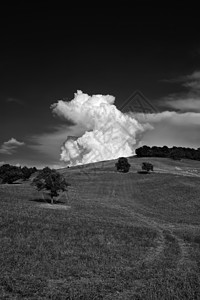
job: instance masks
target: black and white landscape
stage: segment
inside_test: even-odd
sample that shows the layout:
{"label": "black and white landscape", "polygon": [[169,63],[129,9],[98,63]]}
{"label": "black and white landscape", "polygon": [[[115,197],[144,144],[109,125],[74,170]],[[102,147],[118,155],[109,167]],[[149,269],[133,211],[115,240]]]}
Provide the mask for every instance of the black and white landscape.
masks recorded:
{"label": "black and white landscape", "polygon": [[0,299],[103,299],[107,300],[152,299],[200,299],[200,196],[200,48],[198,7],[194,3],[143,1],[133,1],[130,7],[127,2],[116,3],[111,6],[101,3],[78,5],[61,9],[42,7],[3,7],[1,12],[0,29],[1,48],[0,53],[0,129]]}

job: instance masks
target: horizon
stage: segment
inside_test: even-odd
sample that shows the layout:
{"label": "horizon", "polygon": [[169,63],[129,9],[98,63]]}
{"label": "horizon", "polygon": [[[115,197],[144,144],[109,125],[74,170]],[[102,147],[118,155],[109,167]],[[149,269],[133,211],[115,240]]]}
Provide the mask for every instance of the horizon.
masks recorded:
{"label": "horizon", "polygon": [[[66,164],[67,165],[61,166],[53,166],[49,168],[53,169],[61,169],[77,167],[78,168],[83,166],[87,166],[91,164],[95,165],[96,164],[100,164],[114,160],[117,160],[121,157],[118,157],[118,158],[106,160],[91,162],[85,164],[81,164],[70,166]],[[166,147],[170,150],[174,148],[182,149],[186,149],[198,151],[200,148],[200,147],[195,149],[196,148],[182,147],[177,147],[175,146],[169,147],[165,145],[163,146],[152,146],[144,145],[135,149],[136,150],[143,147],[148,147],[152,148],[153,147],[161,148]],[[140,158],[144,157],[145,158],[157,158],[161,159],[166,158],[170,158],[170,156],[148,156],[139,156],[136,154],[135,154],[125,158],[130,159],[136,157]],[[14,165],[10,164],[10,166],[15,166],[21,168],[26,167],[31,168],[35,167],[38,169],[36,170],[41,170],[46,167],[49,167],[48,165],[36,166],[31,166],[16,164]],[[0,167],[7,164],[8,163],[2,162],[0,162]],[[197,159],[191,158],[190,158],[184,157],[184,159],[195,160]],[[181,160],[183,159],[182,157]]]}

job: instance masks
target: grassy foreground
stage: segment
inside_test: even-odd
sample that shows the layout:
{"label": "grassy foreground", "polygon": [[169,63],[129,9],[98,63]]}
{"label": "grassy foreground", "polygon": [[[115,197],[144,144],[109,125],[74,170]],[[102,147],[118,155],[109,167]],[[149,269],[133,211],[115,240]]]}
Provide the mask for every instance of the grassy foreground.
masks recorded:
{"label": "grassy foreground", "polygon": [[163,159],[151,159],[152,163],[157,166],[156,172],[149,175],[137,174],[135,167],[141,160],[131,159],[132,171],[126,175],[114,172],[113,163],[109,162],[103,166],[90,166],[83,169],[75,168],[62,170],[71,186],[68,193],[59,198],[59,209],[50,209],[45,203],[43,195],[34,190],[29,183],[20,185],[0,185],[0,299],[117,299],[200,299],[200,177],[186,176],[176,173],[185,168],[192,169],[196,166],[189,165],[188,161],[178,162],[173,162]]}

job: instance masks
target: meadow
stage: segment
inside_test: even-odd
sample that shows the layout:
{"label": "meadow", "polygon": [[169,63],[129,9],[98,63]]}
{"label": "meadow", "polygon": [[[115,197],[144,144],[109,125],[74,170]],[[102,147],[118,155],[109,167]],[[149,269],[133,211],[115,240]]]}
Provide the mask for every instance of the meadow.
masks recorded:
{"label": "meadow", "polygon": [[[27,182],[22,184],[0,185],[0,299],[35,299],[70,300],[89,299],[121,300],[138,299],[158,300],[165,299],[200,299],[200,162],[188,160],[175,161],[164,158],[133,158],[128,159],[131,164],[130,172],[125,174],[116,172],[114,166],[116,161],[100,162],[82,167],[73,167],[59,170],[70,184],[68,192],[59,197],[57,205],[50,209],[47,196],[38,192]],[[155,171],[150,174],[141,174],[137,172],[141,167],[143,160],[153,163]]]}

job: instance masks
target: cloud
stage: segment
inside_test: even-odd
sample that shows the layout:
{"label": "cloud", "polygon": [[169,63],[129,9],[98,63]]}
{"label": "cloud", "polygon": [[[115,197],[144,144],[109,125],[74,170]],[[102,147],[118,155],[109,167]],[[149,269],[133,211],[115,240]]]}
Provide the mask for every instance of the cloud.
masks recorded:
{"label": "cloud", "polygon": [[175,82],[181,84],[185,89],[186,87],[186,91],[179,93],[175,93],[161,99],[160,104],[162,106],[173,108],[173,109],[185,112],[200,112],[200,71],[196,71],[188,75],[182,76],[181,76],[175,79],[168,80],[168,82],[172,82],[173,83]]}
{"label": "cloud", "polygon": [[151,125],[153,129],[146,132],[144,134],[141,141],[141,144],[155,145],[161,146],[165,145],[172,146],[178,146],[198,148],[200,145],[200,138],[199,134],[200,130],[200,113],[192,112],[180,112],[180,113],[173,111],[164,111],[164,112],[153,114],[135,114],[135,118],[141,123],[145,123],[147,122]]}
{"label": "cloud", "polygon": [[[146,144],[151,146],[156,145],[161,145],[191,147],[196,148],[200,147],[200,138],[199,134],[200,130],[200,113],[190,112],[183,112],[179,113],[174,111],[165,111],[159,113],[149,114],[135,113],[134,118],[138,120],[143,125],[151,124],[149,126],[152,130],[145,131],[141,138],[141,142],[136,147]],[[67,165],[63,162],[59,161],[60,155],[60,148],[67,137],[81,137],[85,129],[78,125],[70,126],[63,125],[51,129],[51,131],[32,136],[29,139],[29,145],[26,146],[29,150],[30,158],[35,162],[31,164],[40,168],[48,165],[52,168],[61,168]],[[16,163],[19,161],[17,158]],[[31,149],[33,153],[31,155]]]}
{"label": "cloud", "polygon": [[3,162],[2,160],[0,163],[0,166],[5,164],[4,160]]}
{"label": "cloud", "polygon": [[196,71],[191,74],[184,77],[182,79],[183,86],[184,86],[190,90],[190,92],[197,93],[198,93],[199,96],[200,94],[200,71]]}
{"label": "cloud", "polygon": [[15,103],[21,105],[23,105],[23,101],[19,99],[11,97],[8,97],[6,100],[7,103]]}
{"label": "cloud", "polygon": [[200,126],[200,113],[190,112],[180,113],[173,111],[162,111],[164,112],[148,114],[138,113],[134,114],[134,117],[141,123],[149,123],[153,125],[153,124],[161,122],[165,120],[171,121],[169,122],[174,125],[181,124],[181,126],[192,125],[196,125]]}
{"label": "cloud", "polygon": [[182,77],[190,80],[198,80],[199,82],[200,78],[200,71],[195,71],[192,73],[193,74],[187,75],[184,77]]}
{"label": "cloud", "polygon": [[59,101],[51,106],[54,114],[71,121],[84,129],[83,133],[81,136],[74,138],[74,136],[67,137],[63,140],[64,144],[61,148],[61,160],[71,165],[85,164],[98,161],[114,159],[123,156],[130,156],[134,154],[134,149],[137,145],[138,139],[141,134],[146,128],[139,123],[132,117],[123,113],[114,105],[115,97],[111,95],[103,95],[99,94],[91,96],[78,90],[71,101]]}
{"label": "cloud", "polygon": [[194,97],[184,96],[180,98],[176,98],[178,97],[178,95],[174,95],[174,96],[165,97],[162,103],[162,105],[184,112],[200,112],[200,97]]}
{"label": "cloud", "polygon": [[72,127],[70,126],[61,125],[63,126],[58,126],[54,128],[52,128],[50,132],[46,132],[29,137],[30,145],[27,147],[35,151],[36,151],[45,156],[52,161],[58,161],[60,154],[60,148],[62,145],[64,140],[69,136],[79,136],[82,134],[83,130],[82,126],[80,126],[76,125]]}
{"label": "cloud", "polygon": [[[105,114],[108,101],[109,99],[111,107],[113,102],[113,98],[108,98],[104,104],[100,103],[101,98],[99,94],[100,99],[95,99],[93,104],[95,106],[99,101],[101,110],[98,116],[97,122],[95,123],[96,117],[93,111],[89,114],[87,109],[85,110],[72,101],[68,102],[59,101],[57,105],[53,105],[54,113],[65,118],[68,122],[69,118],[75,125],[62,125],[52,128],[47,132],[30,136],[28,146],[30,159],[38,162],[43,166],[47,165],[58,168],[65,166],[64,162],[58,161],[63,150],[63,142],[67,140],[70,151],[74,153],[74,144],[76,147],[76,143],[85,133],[87,140],[81,140],[81,142],[88,142],[88,135],[91,139],[91,131],[95,124],[95,131],[95,135],[98,130],[99,125],[101,130],[106,130],[108,125],[107,118],[112,118],[112,114]],[[158,113],[151,113],[147,114],[141,113],[129,113],[128,116],[132,117],[146,129],[152,129],[142,132],[142,136],[139,136],[140,142],[135,146],[137,148],[143,144],[154,145],[161,145],[191,147],[196,148],[200,147],[200,138],[199,134],[200,130],[200,112],[197,111],[196,103],[195,100],[193,104],[196,111],[172,111],[168,110]],[[87,101],[93,101],[87,94]],[[119,117],[121,117],[121,113],[119,111]],[[80,94],[85,98],[85,95]],[[96,112],[96,105],[94,112]],[[89,104],[88,109],[91,107]]]}
{"label": "cloud", "polygon": [[12,155],[15,151],[16,153],[17,148],[22,146],[26,144],[24,142],[20,142],[15,139],[16,138],[12,138],[6,142],[3,143],[0,148],[0,153],[3,154]]}
{"label": "cloud", "polygon": [[195,82],[195,81],[199,82],[200,80],[200,71],[194,71],[193,73],[185,75],[179,76],[176,78],[163,79],[162,82],[173,83],[180,83],[187,86],[187,83],[191,82]]}

